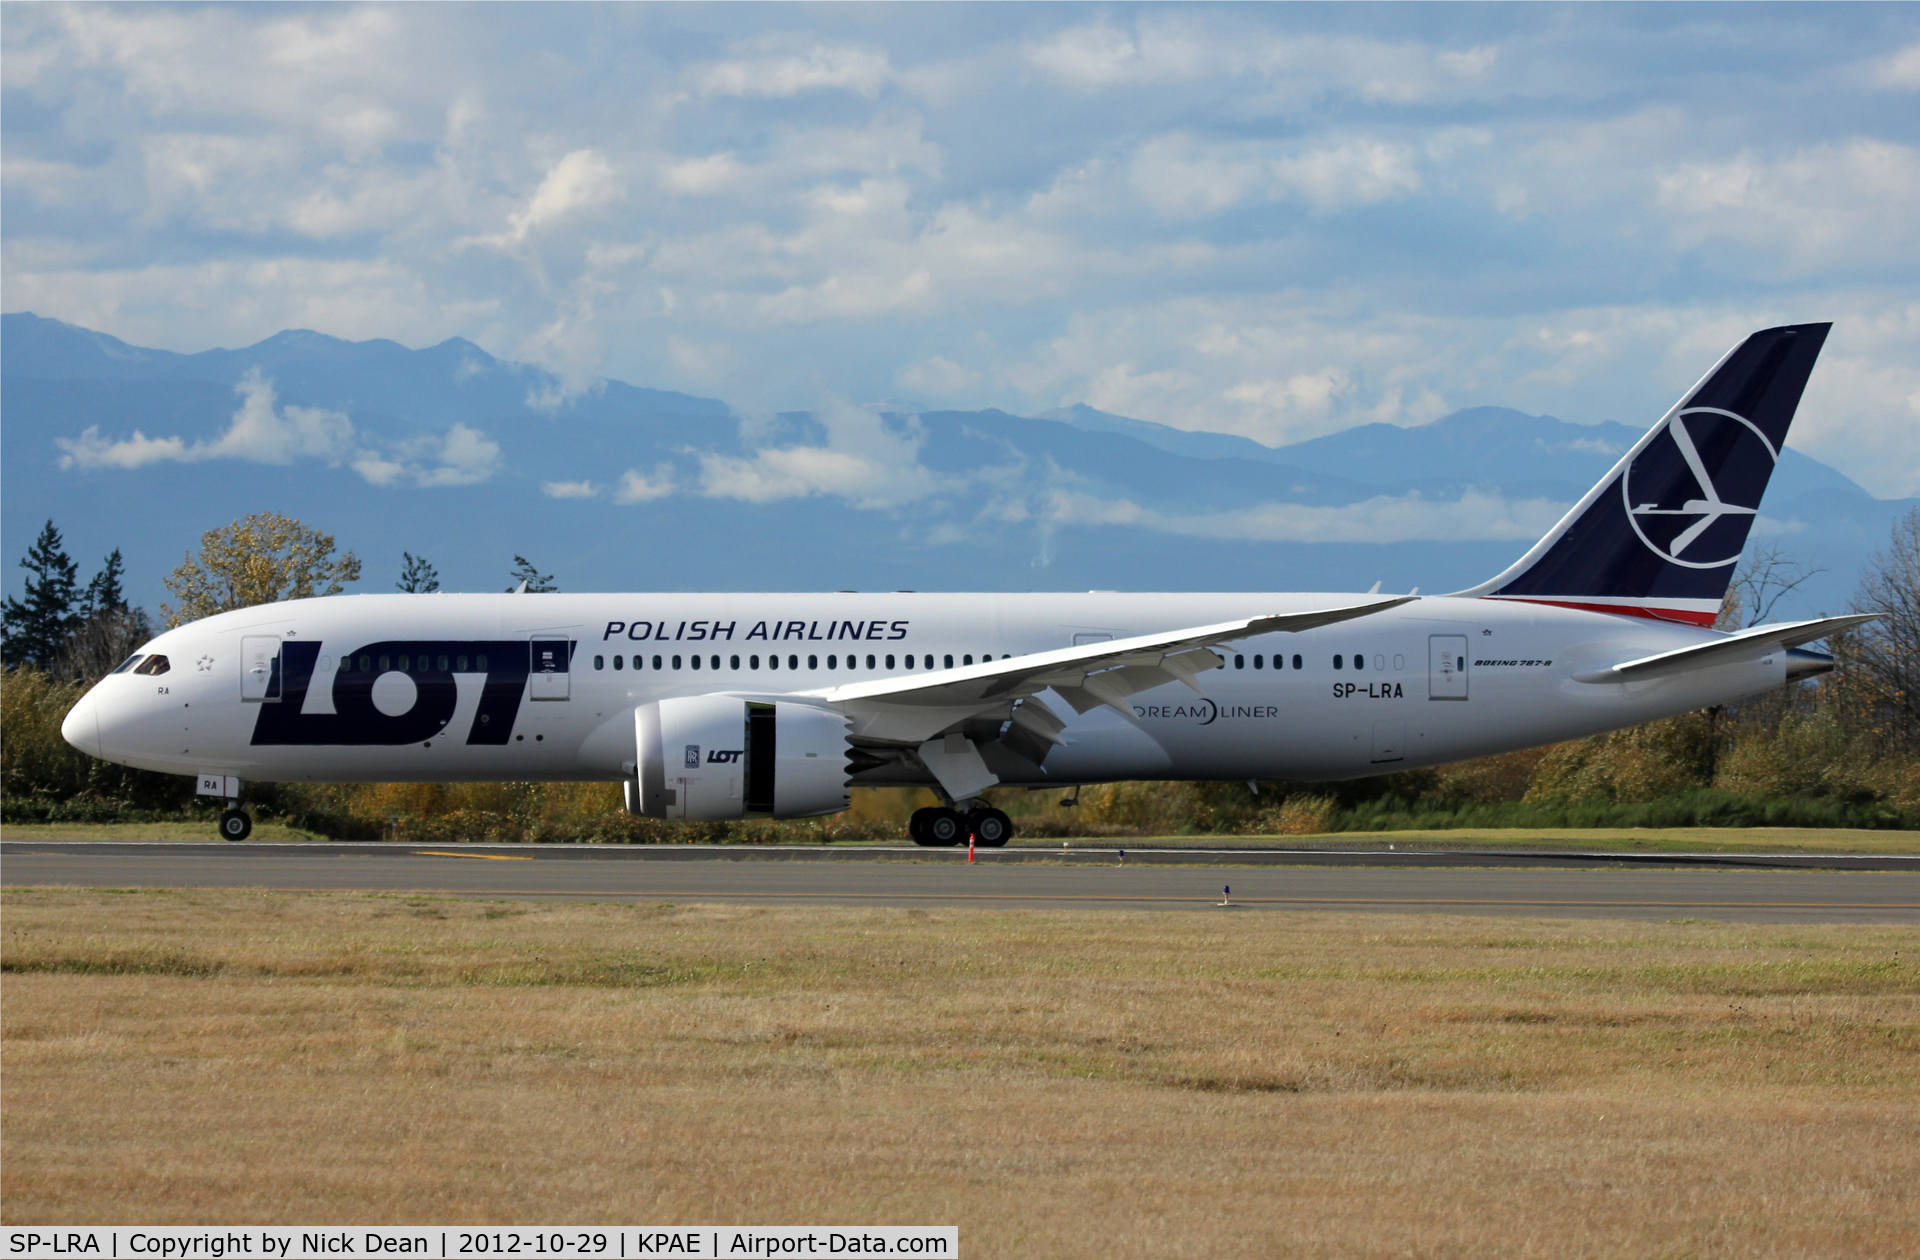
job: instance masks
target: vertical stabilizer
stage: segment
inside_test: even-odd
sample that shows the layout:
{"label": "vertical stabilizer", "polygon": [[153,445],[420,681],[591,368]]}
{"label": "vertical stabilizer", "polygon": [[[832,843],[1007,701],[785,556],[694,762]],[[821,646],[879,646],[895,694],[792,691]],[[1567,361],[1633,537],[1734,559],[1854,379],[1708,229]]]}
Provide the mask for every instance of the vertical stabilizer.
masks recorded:
{"label": "vertical stabilizer", "polygon": [[1461,595],[1540,602],[1711,626],[1722,603],[1800,399],[1831,325],[1817,322],[1755,332],[1730,352],[1530,551],[1501,575]]}

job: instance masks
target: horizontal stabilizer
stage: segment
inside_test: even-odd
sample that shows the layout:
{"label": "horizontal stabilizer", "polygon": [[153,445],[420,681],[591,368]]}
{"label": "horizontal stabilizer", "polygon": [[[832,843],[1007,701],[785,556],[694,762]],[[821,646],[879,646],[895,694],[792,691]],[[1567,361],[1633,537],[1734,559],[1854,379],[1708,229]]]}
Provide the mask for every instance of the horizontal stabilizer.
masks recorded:
{"label": "horizontal stabilizer", "polygon": [[1783,651],[1877,619],[1877,614],[1841,616],[1757,627],[1698,644],[1627,661],[1608,668],[1574,674],[1575,681],[1586,683],[1617,683],[1647,680],[1714,666],[1733,664],[1760,658],[1776,651]]}

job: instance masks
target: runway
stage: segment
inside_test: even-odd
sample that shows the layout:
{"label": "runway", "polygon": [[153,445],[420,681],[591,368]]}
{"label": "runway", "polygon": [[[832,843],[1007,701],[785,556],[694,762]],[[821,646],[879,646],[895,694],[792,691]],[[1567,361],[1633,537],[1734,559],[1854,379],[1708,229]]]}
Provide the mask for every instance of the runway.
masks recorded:
{"label": "runway", "polygon": [[1920,870],[1742,869],[1687,867],[1553,866],[1212,865],[1118,862],[1111,850],[1034,862],[1032,850],[983,853],[971,867],[960,852],[882,854],[842,851],[842,860],[807,860],[744,849],[692,853],[591,846],[418,846],[387,844],[220,844],[0,842],[0,886],[356,891],[484,898],[1026,908],[1122,908],[1213,913],[1284,911],[1489,914],[1571,918],[1706,919],[1731,921],[1920,923]]}

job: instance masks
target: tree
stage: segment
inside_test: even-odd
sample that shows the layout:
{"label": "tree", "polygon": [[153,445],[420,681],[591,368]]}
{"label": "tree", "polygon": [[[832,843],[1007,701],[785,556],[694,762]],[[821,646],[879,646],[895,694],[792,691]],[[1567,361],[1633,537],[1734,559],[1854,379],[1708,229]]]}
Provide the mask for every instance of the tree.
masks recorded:
{"label": "tree", "polygon": [[335,557],[335,538],[275,512],[252,514],[228,526],[204,532],[198,557],[189,553],[163,583],[180,600],[177,607],[162,604],[162,612],[169,627],[233,609],[292,599],[334,595],[360,576],[361,563],[351,552]]}
{"label": "tree", "polygon": [[1809,568],[1792,559],[1776,544],[1755,549],[1737,569],[1728,588],[1715,628],[1728,631],[1757,626],[1768,621],[1779,601],[1827,570],[1822,567]]}
{"label": "tree", "polygon": [[1878,614],[1879,618],[1835,639],[1834,645],[1849,686],[1856,690],[1867,709],[1872,730],[1879,739],[1909,746],[1920,742],[1920,509],[1911,510],[1894,525],[1886,549],[1876,553],[1864,570],[1852,606],[1853,612]]}
{"label": "tree", "polygon": [[559,589],[553,583],[552,576],[540,574],[535,566],[523,556],[516,554],[514,558],[516,563],[509,576],[514,585],[507,588],[508,593],[553,593]]}
{"label": "tree", "polygon": [[441,589],[436,569],[425,559],[403,551],[403,567],[397,589],[406,593],[432,593]]}
{"label": "tree", "polygon": [[91,683],[111,671],[153,636],[153,626],[145,609],[123,606],[107,607],[95,612],[68,634],[62,647],[51,661],[50,672],[62,679]]}
{"label": "tree", "polygon": [[126,611],[129,607],[123,590],[124,564],[120,550],[116,548],[104,561],[102,569],[91,579],[81,597],[79,615],[83,621],[103,612]]}
{"label": "tree", "polygon": [[61,535],[49,519],[20,565],[34,575],[25,583],[24,602],[7,597],[4,602],[4,640],[0,647],[6,666],[30,662],[46,666],[60,650],[69,632],[80,622],[74,610],[77,594],[77,566],[64,551]]}

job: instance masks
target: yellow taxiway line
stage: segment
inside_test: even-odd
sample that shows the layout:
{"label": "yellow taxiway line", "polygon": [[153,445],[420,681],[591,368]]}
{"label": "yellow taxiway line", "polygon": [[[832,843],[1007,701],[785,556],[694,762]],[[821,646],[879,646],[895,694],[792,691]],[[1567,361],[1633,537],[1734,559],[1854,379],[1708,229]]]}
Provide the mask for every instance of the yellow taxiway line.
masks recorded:
{"label": "yellow taxiway line", "polygon": [[413,851],[412,856],[430,856],[492,860],[534,860],[530,855],[510,855],[448,851]]}

